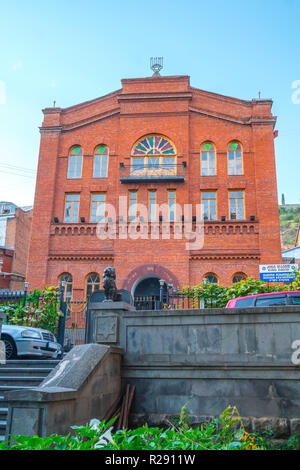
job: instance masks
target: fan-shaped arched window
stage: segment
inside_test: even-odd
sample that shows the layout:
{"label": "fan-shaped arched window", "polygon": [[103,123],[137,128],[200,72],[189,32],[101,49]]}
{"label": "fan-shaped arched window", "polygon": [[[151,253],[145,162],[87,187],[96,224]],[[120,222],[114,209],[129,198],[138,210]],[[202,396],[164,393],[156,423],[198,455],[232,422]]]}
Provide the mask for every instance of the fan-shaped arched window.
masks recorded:
{"label": "fan-shaped arched window", "polygon": [[243,153],[241,144],[238,142],[231,142],[228,147],[228,175],[242,175],[243,173]]}
{"label": "fan-shaped arched window", "polygon": [[72,296],[72,278],[71,274],[67,273],[64,273],[59,277],[60,291],[64,292],[63,293],[63,299],[64,301],[69,300],[71,300]]}
{"label": "fan-shaped arched window", "polygon": [[105,145],[100,145],[96,147],[94,154],[93,176],[95,178],[103,178],[107,177],[108,169],[108,162],[109,150],[107,146]]}
{"label": "fan-shaped arched window", "polygon": [[131,173],[138,176],[147,175],[176,175],[176,149],[171,140],[164,136],[156,134],[150,134],[139,139],[135,144],[132,150],[131,167]]}
{"label": "fan-shaped arched window", "polygon": [[212,284],[218,284],[218,277],[213,273],[209,273],[205,275],[203,279],[204,282],[208,282]]}
{"label": "fan-shaped arched window", "polygon": [[241,273],[235,273],[232,279],[232,283],[234,284],[236,283],[247,279],[247,276],[243,273],[239,272]]}
{"label": "fan-shaped arched window", "polygon": [[86,297],[88,297],[95,291],[100,289],[100,276],[96,273],[90,273],[86,279]]}
{"label": "fan-shaped arched window", "polygon": [[68,164],[68,178],[81,178],[82,170],[82,148],[79,146],[75,146],[70,150]]}
{"label": "fan-shaped arched window", "polygon": [[214,144],[210,142],[207,142],[202,144],[201,149],[201,176],[214,176],[216,173],[216,153]]}

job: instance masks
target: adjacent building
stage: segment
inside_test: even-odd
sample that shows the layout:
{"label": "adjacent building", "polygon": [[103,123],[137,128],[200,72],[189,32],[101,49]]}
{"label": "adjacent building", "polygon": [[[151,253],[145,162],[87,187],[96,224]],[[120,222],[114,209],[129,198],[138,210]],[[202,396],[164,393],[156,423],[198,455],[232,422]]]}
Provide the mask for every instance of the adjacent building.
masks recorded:
{"label": "adjacent building", "polygon": [[[120,89],[99,98],[63,109],[56,107],[43,109],[44,119],[40,128],[41,138],[27,278],[31,289],[65,282],[65,295],[77,299],[83,299],[89,293],[102,285],[102,273],[107,265],[115,266],[118,287],[128,289],[134,296],[159,295],[159,278],[176,288],[195,285],[205,280],[226,284],[251,276],[259,279],[259,264],[281,263],[281,250],[274,145],[274,128],[276,120],[271,111],[272,101],[268,99],[243,100],[206,91],[191,86],[189,76],[161,76],[157,73],[154,77],[122,80]],[[189,245],[184,227],[188,222],[193,232],[201,221],[197,207],[202,206],[204,245]],[[163,235],[166,224],[171,228],[169,236]],[[184,205],[192,208],[184,212]]]}
{"label": "adjacent building", "polygon": [[11,202],[2,201],[0,204],[0,290],[22,290],[24,286],[28,257],[32,216],[32,206],[19,207]]}

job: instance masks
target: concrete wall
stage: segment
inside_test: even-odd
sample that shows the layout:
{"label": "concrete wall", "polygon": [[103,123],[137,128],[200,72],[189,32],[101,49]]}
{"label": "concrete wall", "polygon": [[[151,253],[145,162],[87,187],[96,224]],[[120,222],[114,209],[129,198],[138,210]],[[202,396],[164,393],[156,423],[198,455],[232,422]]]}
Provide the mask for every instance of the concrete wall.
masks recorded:
{"label": "concrete wall", "polygon": [[[280,427],[284,419],[284,427],[289,427],[294,418],[293,426],[300,425],[300,366],[292,362],[292,353],[297,360],[296,350],[292,348],[293,342],[300,339],[300,307],[277,307],[242,309],[173,310],[151,311],[119,311],[119,344],[125,351],[122,373],[124,383],[136,384],[136,394],[131,416],[131,423],[138,424],[145,422],[159,423],[163,421],[163,415],[178,415],[183,405],[187,404],[187,410],[196,422],[211,416],[218,416],[228,405],[236,405],[243,417],[262,418],[275,418]],[[104,310],[106,329],[110,316]],[[100,312],[94,303],[94,313]]]}
{"label": "concrete wall", "polygon": [[55,433],[65,435],[71,431],[70,426],[88,424],[92,418],[102,419],[108,410],[120,394],[121,390],[121,359],[122,351],[118,348],[113,348],[105,345],[90,344],[74,347],[43,381],[40,386],[32,389],[14,391],[5,393],[5,399],[9,401],[8,415],[6,433],[6,440],[10,435],[47,436]]}

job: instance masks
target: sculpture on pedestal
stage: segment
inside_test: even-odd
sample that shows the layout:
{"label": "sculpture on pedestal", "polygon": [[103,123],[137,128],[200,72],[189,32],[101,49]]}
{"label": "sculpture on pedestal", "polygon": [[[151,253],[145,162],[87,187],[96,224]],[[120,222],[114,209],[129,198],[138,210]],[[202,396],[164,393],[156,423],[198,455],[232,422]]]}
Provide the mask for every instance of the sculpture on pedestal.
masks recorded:
{"label": "sculpture on pedestal", "polygon": [[106,267],[103,273],[103,286],[105,298],[104,301],[117,301],[118,299],[118,294],[116,284],[116,277],[115,268],[111,267]]}

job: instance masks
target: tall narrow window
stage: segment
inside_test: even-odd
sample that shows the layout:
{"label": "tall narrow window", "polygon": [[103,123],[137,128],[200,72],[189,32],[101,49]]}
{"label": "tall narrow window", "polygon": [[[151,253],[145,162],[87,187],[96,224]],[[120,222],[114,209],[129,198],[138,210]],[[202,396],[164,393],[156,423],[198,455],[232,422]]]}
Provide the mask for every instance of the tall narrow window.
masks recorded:
{"label": "tall narrow window", "polygon": [[64,221],[67,223],[78,223],[79,207],[80,195],[77,193],[73,193],[71,194],[66,194],[65,199],[65,208]]}
{"label": "tall narrow window", "polygon": [[63,273],[59,278],[60,288],[63,292],[63,299],[64,301],[71,300],[72,296],[72,278],[71,274],[67,273]]}
{"label": "tall narrow window", "polygon": [[94,193],[92,194],[91,205],[91,214],[90,219],[92,223],[99,223],[103,221],[104,220],[105,212],[105,207],[106,193]]}
{"label": "tall narrow window", "polygon": [[203,216],[204,220],[216,220],[216,192],[212,191],[209,192],[202,192],[202,194]]}
{"label": "tall narrow window", "polygon": [[129,220],[132,221],[136,219],[136,215],[137,207],[136,208],[137,202],[137,191],[130,191],[129,194]]}
{"label": "tall narrow window", "polygon": [[236,142],[231,142],[228,148],[228,174],[231,175],[242,175],[243,173],[243,164],[242,147],[240,143]]}
{"label": "tall narrow window", "polygon": [[96,273],[91,273],[93,274],[89,274],[86,280],[86,295],[87,299],[94,291],[96,291],[100,289],[100,278],[98,274]]}
{"label": "tall narrow window", "polygon": [[156,220],[156,191],[149,191],[149,221],[151,222]]}
{"label": "tall narrow window", "polygon": [[168,192],[168,196],[169,214],[169,221],[175,221],[175,210],[176,198],[176,194],[175,190],[169,190]]}
{"label": "tall narrow window", "polygon": [[103,178],[107,177],[108,169],[108,147],[104,145],[101,145],[96,148],[94,155],[94,159],[93,176],[95,178]]}
{"label": "tall narrow window", "polygon": [[229,203],[230,213],[229,215],[231,220],[244,220],[245,218],[244,201],[244,191],[230,191],[229,194]]}
{"label": "tall narrow window", "polygon": [[209,142],[202,144],[201,151],[201,176],[214,176],[216,173],[215,150],[215,148],[213,144]]}
{"label": "tall narrow window", "polygon": [[82,170],[82,151],[81,147],[77,146],[73,147],[69,155],[68,166],[68,178],[81,178]]}

